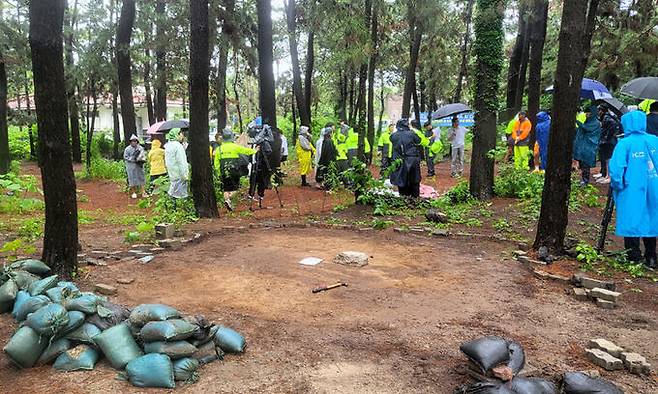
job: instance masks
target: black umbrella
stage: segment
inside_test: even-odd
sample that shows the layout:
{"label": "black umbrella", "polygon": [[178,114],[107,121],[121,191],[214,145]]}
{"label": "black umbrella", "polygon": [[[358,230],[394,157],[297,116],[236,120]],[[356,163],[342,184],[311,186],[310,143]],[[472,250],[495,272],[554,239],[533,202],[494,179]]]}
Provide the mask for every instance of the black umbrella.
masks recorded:
{"label": "black umbrella", "polygon": [[637,98],[642,99],[653,99],[658,100],[658,77],[641,77],[630,81],[623,85],[620,91],[624,94]]}
{"label": "black umbrella", "polygon": [[613,97],[608,97],[598,100],[598,101],[603,103],[603,105],[604,105],[619,115],[622,115],[628,112],[628,109],[624,103]]}
{"label": "black umbrella", "polygon": [[432,119],[439,119],[448,117],[462,113],[473,111],[469,106],[461,103],[454,103],[452,104],[448,104],[441,107],[432,113]]}
{"label": "black umbrella", "polygon": [[180,120],[171,120],[158,122],[150,126],[147,131],[147,134],[163,133],[172,129],[177,128],[189,128],[189,121],[182,119]]}

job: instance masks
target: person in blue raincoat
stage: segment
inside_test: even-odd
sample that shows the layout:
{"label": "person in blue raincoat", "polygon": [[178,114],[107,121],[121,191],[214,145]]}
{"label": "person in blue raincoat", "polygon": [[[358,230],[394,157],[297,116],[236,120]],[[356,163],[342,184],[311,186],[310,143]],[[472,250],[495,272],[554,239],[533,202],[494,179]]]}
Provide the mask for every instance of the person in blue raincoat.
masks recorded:
{"label": "person in blue raincoat", "polygon": [[537,114],[535,131],[536,135],[536,141],[538,145],[539,149],[539,156],[540,160],[539,169],[544,170],[546,169],[548,154],[548,150],[549,138],[551,123],[551,116],[546,112],[542,111]]}
{"label": "person in blue raincoat", "polygon": [[640,261],[642,257],[640,246],[641,237],[645,247],[645,265],[656,268],[656,236],[658,236],[658,174],[655,167],[658,162],[658,137],[646,133],[646,115],[640,110],[630,112],[621,117],[621,121],[624,132],[624,138],[620,139],[615,148],[609,164],[610,184],[613,190],[613,195],[616,205],[616,235],[624,237],[624,244],[628,252],[628,258],[632,261]]}
{"label": "person in blue raincoat", "polygon": [[598,110],[596,106],[592,105],[586,111],[586,119],[584,123],[577,121],[578,126],[574,140],[573,159],[578,162],[579,167],[581,171],[581,179],[580,186],[585,186],[589,184],[590,180],[590,169],[596,165],[596,154],[598,149],[601,131],[601,126],[597,116]]}

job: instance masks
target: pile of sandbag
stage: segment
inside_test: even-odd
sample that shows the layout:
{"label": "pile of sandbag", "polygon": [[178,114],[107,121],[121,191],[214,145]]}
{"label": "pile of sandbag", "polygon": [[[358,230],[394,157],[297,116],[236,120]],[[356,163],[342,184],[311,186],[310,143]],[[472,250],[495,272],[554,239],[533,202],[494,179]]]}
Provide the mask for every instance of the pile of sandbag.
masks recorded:
{"label": "pile of sandbag", "polygon": [[[519,343],[495,336],[486,336],[462,344],[459,349],[468,357],[473,375],[478,377],[479,382],[459,388],[454,392],[464,394],[556,394],[560,393],[569,394],[622,394],[623,392],[613,384],[600,378],[593,378],[579,372],[570,372],[563,375],[561,392],[553,382],[539,378],[518,376],[525,365],[525,354],[522,347]],[[591,391],[594,387],[598,391]]]}
{"label": "pile of sandbag", "polygon": [[[244,338],[232,329],[212,324],[200,315],[184,317],[174,307],[158,304],[142,304],[130,310],[92,292],[81,292],[73,282],[59,281],[56,275],[48,275],[51,269],[39,260],[29,259],[14,262],[0,271],[0,313],[11,312],[13,317],[21,324],[3,350],[12,362],[20,368],[25,368],[52,363],[54,368],[61,371],[92,370],[101,357],[106,357],[112,367],[121,371],[120,376],[138,387],[175,388],[175,381],[194,382],[198,379],[197,370],[201,365],[222,358],[225,353],[242,353],[246,346]],[[202,347],[212,344],[216,347],[213,355],[200,357]]]}

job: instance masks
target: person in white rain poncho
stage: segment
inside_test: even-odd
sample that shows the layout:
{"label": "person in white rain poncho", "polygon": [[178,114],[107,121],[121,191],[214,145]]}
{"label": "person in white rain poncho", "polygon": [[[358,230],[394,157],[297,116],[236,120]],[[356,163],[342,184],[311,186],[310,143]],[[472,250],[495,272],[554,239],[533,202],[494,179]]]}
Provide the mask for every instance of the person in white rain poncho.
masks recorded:
{"label": "person in white rain poncho", "polygon": [[170,182],[170,186],[168,194],[175,199],[182,199],[188,197],[188,185],[189,175],[188,164],[184,147],[180,142],[183,137],[179,129],[172,129],[167,135],[167,142],[165,146],[165,162]]}
{"label": "person in white rain poncho", "polygon": [[134,134],[130,138],[130,144],[125,148],[123,156],[125,163],[129,186],[132,193],[131,198],[136,199],[139,192],[140,194],[145,183],[145,178],[143,166],[146,160],[146,154],[144,149],[139,143],[138,137]]}

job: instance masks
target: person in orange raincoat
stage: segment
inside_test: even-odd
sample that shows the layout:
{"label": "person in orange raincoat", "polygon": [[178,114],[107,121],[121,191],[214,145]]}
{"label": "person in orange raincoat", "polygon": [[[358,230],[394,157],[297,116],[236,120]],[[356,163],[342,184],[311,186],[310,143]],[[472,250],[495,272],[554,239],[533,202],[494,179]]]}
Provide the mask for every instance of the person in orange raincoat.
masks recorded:
{"label": "person in orange raincoat", "polygon": [[531,133],[532,125],[529,119],[527,119],[525,111],[521,111],[513,125],[512,137],[514,141],[514,164],[516,169],[528,169],[530,131]]}

